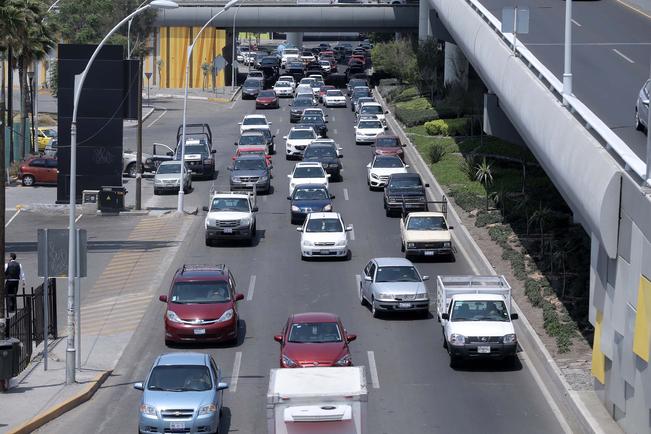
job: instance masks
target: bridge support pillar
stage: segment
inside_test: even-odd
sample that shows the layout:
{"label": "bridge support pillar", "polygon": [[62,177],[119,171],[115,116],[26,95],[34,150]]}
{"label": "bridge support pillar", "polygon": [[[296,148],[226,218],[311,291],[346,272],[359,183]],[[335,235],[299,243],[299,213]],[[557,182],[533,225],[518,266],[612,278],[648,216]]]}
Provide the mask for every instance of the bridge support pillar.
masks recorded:
{"label": "bridge support pillar", "polygon": [[499,99],[497,95],[489,91],[488,93],[484,94],[483,127],[486,134],[500,138],[514,144],[526,147],[526,144],[507,116],[499,106]]}
{"label": "bridge support pillar", "polygon": [[294,46],[298,48],[302,48],[303,42],[303,32],[287,32],[286,37],[287,35],[287,44],[290,45]]}
{"label": "bridge support pillar", "polygon": [[421,0],[419,3],[419,22],[418,35],[419,41],[423,41],[432,35],[431,27],[430,22],[430,13],[435,11],[431,11],[430,5],[428,0]]}
{"label": "bridge support pillar", "polygon": [[467,90],[468,84],[468,79],[469,63],[461,49],[457,45],[450,42],[445,43],[444,81],[445,85],[459,84]]}

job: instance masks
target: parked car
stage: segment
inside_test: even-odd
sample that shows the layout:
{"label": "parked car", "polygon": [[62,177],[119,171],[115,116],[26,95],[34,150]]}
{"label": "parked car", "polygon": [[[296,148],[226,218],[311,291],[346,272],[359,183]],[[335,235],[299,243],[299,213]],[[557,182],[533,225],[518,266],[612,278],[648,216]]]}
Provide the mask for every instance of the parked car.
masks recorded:
{"label": "parked car", "polygon": [[329,184],[328,180],[330,176],[325,172],[320,163],[312,162],[298,162],[295,166],[291,174],[287,175],[290,181],[289,184],[289,195],[293,195],[293,191],[298,185],[305,184],[319,184],[323,185],[327,188]]}
{"label": "parked car", "polygon": [[644,131],[648,132],[649,124],[648,126],[649,106],[649,102],[651,95],[651,78],[645,83],[640,90],[637,100],[635,110],[635,125],[637,130]]}
{"label": "parked car", "polygon": [[288,135],[283,137],[286,141],[286,159],[288,160],[296,157],[301,158],[305,149],[310,143],[318,137],[312,126],[305,126],[303,127],[294,127],[289,131]]}
{"label": "parked car", "polygon": [[346,226],[340,214],[336,212],[312,212],[307,215],[302,226],[295,229],[301,233],[300,242],[301,259],[317,257],[328,257],[349,258],[348,237],[347,232],[354,230],[351,225]]}
{"label": "parked car", "polygon": [[244,82],[242,86],[242,99],[255,99],[260,91],[264,89],[264,82],[263,78],[247,78]]}
{"label": "parked car", "polygon": [[271,167],[264,156],[250,155],[244,155],[235,159],[233,165],[227,169],[231,170],[230,181],[230,187],[231,191],[240,190],[247,190],[255,188],[258,192],[269,193],[271,188]]}
{"label": "parked car", "polygon": [[395,211],[399,211],[402,213],[407,213],[411,211],[428,211],[427,198],[425,188],[429,187],[429,184],[423,183],[419,174],[415,173],[396,173],[390,175],[384,190],[384,194],[383,199],[386,216],[390,216]]}
{"label": "parked car", "polygon": [[374,149],[374,154],[384,156],[399,156],[404,162],[404,149],[405,145],[401,143],[401,141],[399,137],[393,134],[387,134],[383,133],[376,137],[373,145]]}
{"label": "parked car", "polygon": [[53,158],[57,157],[58,149],[58,138],[53,138],[45,147],[44,152],[44,156]]}
{"label": "parked car", "polygon": [[[142,153],[141,166],[141,173],[151,172],[155,172],[162,161],[172,161],[174,154],[174,150],[168,146],[160,143],[153,143],[153,154]],[[123,151],[122,157],[123,161],[123,173],[130,177],[135,178],[137,174],[137,152],[128,149]],[[56,151],[56,142],[54,148]],[[46,147],[46,152],[48,151],[48,147]]]}
{"label": "parked car", "polygon": [[363,270],[359,291],[359,300],[362,305],[369,304],[373,317],[378,318],[382,313],[397,312],[406,312],[415,311],[425,315],[429,315],[429,297],[427,288],[423,282],[428,280],[430,276],[421,276],[411,261],[403,258],[374,258],[369,261]]}
{"label": "parked car", "polygon": [[290,201],[291,221],[292,224],[303,223],[308,213],[315,212],[329,212],[333,210],[333,205],[332,200],[336,197],[329,193],[327,188],[321,184],[302,184],[297,186],[291,196],[286,197]]}
{"label": "parked car", "polygon": [[367,166],[367,183],[370,190],[381,188],[384,188],[390,176],[397,173],[407,173],[407,169],[410,165],[406,165],[398,156],[390,156],[377,155],[373,157],[373,159]]}
{"label": "parked car", "polygon": [[274,90],[264,90],[259,92],[258,96],[256,98],[256,109],[265,108],[279,108],[279,99]]}
{"label": "parked car", "polygon": [[280,354],[280,368],[312,367],[353,366],[348,344],[356,339],[356,335],[347,333],[339,317],[329,313],[304,313],[291,315],[288,319],[281,334],[273,337],[281,345]]}
{"label": "parked car", "polygon": [[308,145],[304,152],[303,157],[303,162],[317,162],[321,163],[325,171],[333,177],[340,181],[342,166],[340,159],[342,156],[334,147],[328,144],[321,144],[313,142]]}
{"label": "parked car", "polygon": [[40,152],[44,151],[46,147],[53,139],[57,139],[58,136],[57,131],[57,127],[53,126],[42,126],[38,128],[37,134],[38,140],[38,147]]}
{"label": "parked car", "polygon": [[57,184],[58,172],[58,161],[56,158],[46,157],[32,157],[25,160],[19,165],[18,174],[18,179],[20,179],[23,186],[33,186],[37,184]]}
{"label": "parked car", "polygon": [[193,432],[215,433],[219,431],[221,413],[223,402],[223,390],[228,389],[228,384],[222,381],[221,370],[209,354],[193,352],[176,352],[159,356],[155,361],[144,382],[134,383],[134,388],[144,392],[140,401],[139,410],[138,432],[143,434]]}
{"label": "parked car", "polygon": [[[179,161],[167,161],[161,163],[154,177],[154,195],[158,195],[162,193],[171,192],[178,193],[182,187],[184,193],[189,193],[192,189],[192,181],[190,172],[185,164],[183,164]],[[181,188],[181,170],[183,167],[183,185]]]}

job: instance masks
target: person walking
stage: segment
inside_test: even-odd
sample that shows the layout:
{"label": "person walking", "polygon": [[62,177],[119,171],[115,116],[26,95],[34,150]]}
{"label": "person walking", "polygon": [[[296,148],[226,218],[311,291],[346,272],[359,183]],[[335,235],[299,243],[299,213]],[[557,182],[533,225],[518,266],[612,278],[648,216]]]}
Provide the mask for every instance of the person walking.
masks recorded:
{"label": "person walking", "polygon": [[7,299],[7,312],[10,313],[15,312],[17,307],[16,298],[20,281],[22,281],[23,289],[25,286],[25,275],[21,264],[16,261],[16,253],[10,253],[10,260],[5,265],[5,292]]}

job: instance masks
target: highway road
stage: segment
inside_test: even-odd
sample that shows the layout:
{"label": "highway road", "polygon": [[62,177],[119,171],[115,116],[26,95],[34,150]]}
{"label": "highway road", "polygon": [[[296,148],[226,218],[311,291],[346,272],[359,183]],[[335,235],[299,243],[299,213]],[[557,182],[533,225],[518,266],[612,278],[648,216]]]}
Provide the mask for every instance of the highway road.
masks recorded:
{"label": "highway road", "polygon": [[[641,85],[650,77],[651,45],[651,17],[635,11],[615,0],[573,1],[573,92],[624,141],[639,156],[644,159],[646,154],[646,136],[634,128],[634,107]],[[554,0],[520,0],[517,5],[530,8],[530,33],[518,37],[541,62],[561,80],[563,75],[565,2]],[[499,20],[504,7],[513,7],[513,0],[480,0]]]}
{"label": "highway road", "polygon": [[[167,351],[199,350],[211,353],[222,368],[231,389],[226,392],[222,433],[262,434],[266,432],[265,403],[269,370],[278,367],[279,347],[272,337],[279,333],[288,315],[297,312],[324,311],[338,314],[349,332],[358,334],[358,339],[351,346],[354,364],[367,366],[367,373],[377,371],[377,379],[369,374],[368,434],[472,433],[483,432],[547,434],[564,432],[537,385],[526,363],[518,363],[510,369],[499,363],[470,363],[456,370],[450,369],[448,356],[443,348],[440,328],[435,318],[419,319],[407,316],[372,319],[368,308],[360,306],[356,292],[358,275],[369,258],[380,256],[401,256],[398,219],[385,217],[380,192],[369,192],[365,180],[365,165],[370,161],[371,149],[354,144],[352,112],[348,109],[329,109],[329,135],[343,147],[343,182],[331,182],[331,191],[336,195],[335,206],[347,224],[353,224],[352,259],[348,261],[301,261],[298,248],[299,235],[290,223],[286,176],[295,163],[284,160],[282,138],[289,130],[288,100],[282,100],[281,109],[266,111],[281,152],[274,157],[274,193],[259,197],[258,238],[252,247],[237,244],[207,247],[204,242],[203,217],[200,213],[175,262],[175,266],[185,263],[227,263],[233,270],[239,289],[247,298],[240,302],[241,338],[237,346],[185,346],[181,348],[166,348],[163,337],[164,304],[154,299],[112,376],[91,400],[40,429],[45,434],[136,432],[140,392],[133,389],[131,383],[143,380],[156,356]],[[216,141],[219,174],[215,182],[219,188],[228,189],[227,167],[238,135],[237,123],[244,114],[255,112],[253,102],[237,100],[234,104],[212,104],[191,100],[189,122],[210,122]],[[181,118],[181,100],[166,103],[167,113],[151,128],[145,128],[145,143],[161,140],[171,142]],[[433,304],[435,297],[433,281],[438,274],[471,274],[471,266],[460,253],[454,262],[421,262],[416,264],[422,273],[433,277],[428,286]],[[201,205],[208,202],[209,181],[199,181],[187,197],[189,203]],[[157,197],[154,201],[159,206],[176,206],[176,195]],[[161,271],[170,282],[175,267]],[[168,292],[165,285],[159,293]]]}

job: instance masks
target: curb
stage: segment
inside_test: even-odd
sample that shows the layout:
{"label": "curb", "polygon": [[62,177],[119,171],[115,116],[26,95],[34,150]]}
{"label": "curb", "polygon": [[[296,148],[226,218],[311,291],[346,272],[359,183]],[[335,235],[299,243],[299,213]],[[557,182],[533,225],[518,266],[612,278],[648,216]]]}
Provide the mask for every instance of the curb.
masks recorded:
{"label": "curb", "polygon": [[[147,118],[151,116],[156,109],[152,106],[150,106],[147,111],[147,112],[143,114],[142,122],[144,123]],[[138,124],[137,120],[125,120],[124,122],[124,126],[127,127],[134,127],[138,125]]]}
{"label": "curb", "polygon": [[[232,102],[240,91],[242,87],[238,87],[236,91],[229,97],[213,97],[190,95],[186,98],[189,100],[197,100],[202,101],[223,103]],[[165,98],[180,99],[184,99],[184,95],[159,93],[151,96],[157,98]]]}
{"label": "curb", "polygon": [[[606,432],[599,425],[596,419],[579,399],[576,392],[571,390],[560,369],[533,327],[529,322],[513,298],[512,305],[519,316],[527,338],[538,353],[537,358],[541,360],[545,371],[554,383],[554,386],[570,405],[569,409],[583,429],[588,433],[600,434]],[[472,264],[482,264],[482,271],[491,274],[496,274],[495,270],[461,220],[454,206],[448,205],[448,213],[452,215],[450,220],[454,223],[455,229],[460,228],[462,233],[458,236],[456,232],[452,234],[457,247],[461,248],[466,257],[470,259],[475,272],[481,272]],[[408,144],[406,150],[407,158],[413,162],[412,167],[416,168],[427,178],[440,197],[444,197],[444,191],[429,169],[429,167],[402,128],[390,112],[387,118],[393,129],[404,143]],[[386,101],[375,88],[373,92],[378,102],[387,107]],[[464,244],[469,248],[463,248]]]}
{"label": "curb", "polygon": [[21,425],[8,431],[8,434],[25,434],[30,433],[49,422],[76,407],[89,400],[106,380],[111,374],[113,370],[109,370],[103,372],[90,381],[84,389],[77,394],[69,398],[65,401],[59,404],[53,406]]}

